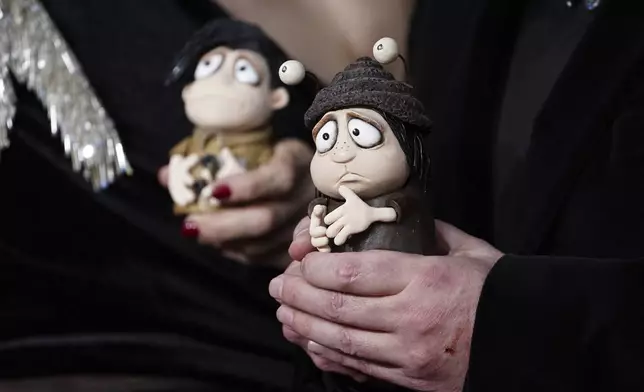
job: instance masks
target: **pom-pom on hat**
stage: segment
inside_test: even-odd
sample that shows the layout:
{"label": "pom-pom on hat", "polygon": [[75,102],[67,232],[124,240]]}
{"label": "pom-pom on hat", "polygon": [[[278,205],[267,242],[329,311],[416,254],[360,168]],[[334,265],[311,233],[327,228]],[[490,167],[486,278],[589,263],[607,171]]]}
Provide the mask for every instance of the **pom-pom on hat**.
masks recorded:
{"label": "pom-pom on hat", "polygon": [[[376,43],[373,48],[374,56],[378,61],[368,57],[361,57],[335,76],[329,85],[319,91],[305,115],[305,124],[308,128],[312,128],[326,112],[354,107],[365,107],[374,109],[395,118],[404,123],[415,126],[421,130],[428,130],[432,124],[422,104],[413,94],[413,86],[397,80],[389,71],[385,70],[380,62],[389,63],[399,56],[396,42],[390,38],[383,38]],[[301,65],[294,61],[288,61],[280,69],[280,78],[284,83],[289,84],[297,83],[303,79],[305,71]]]}

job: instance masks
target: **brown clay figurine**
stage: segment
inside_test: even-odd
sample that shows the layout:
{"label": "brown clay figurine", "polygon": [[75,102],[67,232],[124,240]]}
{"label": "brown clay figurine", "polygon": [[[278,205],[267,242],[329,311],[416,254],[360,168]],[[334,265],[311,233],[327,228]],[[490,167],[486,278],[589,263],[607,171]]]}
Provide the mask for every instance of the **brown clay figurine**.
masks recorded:
{"label": "brown clay figurine", "polygon": [[[413,88],[408,84],[397,80],[382,65],[393,61],[399,57],[396,42],[390,38],[383,38],[374,45],[374,59],[367,57],[360,58],[335,76],[329,85],[319,91],[305,116],[306,127],[310,129],[317,149],[310,166],[313,181],[319,193],[310,206],[312,245],[322,252],[353,252],[380,249],[427,255],[436,253],[433,216],[428,196],[429,158],[424,147],[424,138],[432,125],[421,103],[412,94]],[[286,83],[296,83],[302,80],[304,71],[300,63],[293,60],[284,63],[280,69],[280,78]]]}
{"label": "brown clay figurine", "polygon": [[273,135],[272,120],[275,112],[286,107],[291,99],[289,91],[273,71],[287,58],[279,47],[256,26],[230,19],[218,19],[206,25],[188,42],[180,54],[168,82],[176,82],[190,71],[193,76],[183,90],[182,96],[187,117],[195,126],[193,134],[182,141],[170,151],[168,188],[175,205],[175,214],[187,214],[209,212],[220,208],[221,204],[212,194],[214,182],[225,177],[254,169],[267,162],[272,156]]}

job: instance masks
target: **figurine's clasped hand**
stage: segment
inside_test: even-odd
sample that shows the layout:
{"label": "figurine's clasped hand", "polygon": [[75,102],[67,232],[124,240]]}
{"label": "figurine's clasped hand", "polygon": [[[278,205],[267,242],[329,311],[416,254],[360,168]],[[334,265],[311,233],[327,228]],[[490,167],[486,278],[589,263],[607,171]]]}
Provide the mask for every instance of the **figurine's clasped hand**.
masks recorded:
{"label": "figurine's clasped hand", "polygon": [[329,240],[326,234],[327,229],[323,222],[324,216],[326,215],[327,207],[323,205],[318,205],[314,207],[311,216],[310,227],[309,232],[311,239],[311,245],[315,247],[318,251],[323,252],[330,252]]}
{"label": "figurine's clasped hand", "polygon": [[180,206],[184,206],[196,200],[195,194],[191,187],[194,183],[194,179],[190,173],[190,171],[199,160],[199,158],[196,154],[185,157],[177,155],[172,157],[169,165],[168,176],[168,188],[172,198],[175,203]]}
{"label": "figurine's clasped hand", "polygon": [[[368,229],[371,224],[377,221],[391,221],[395,220],[395,212],[391,209],[373,208],[366,203],[350,189],[345,186],[339,186],[339,194],[345,199],[345,203],[330,213],[324,218],[324,222],[328,227],[325,234],[329,238],[334,238],[334,243],[338,246],[343,245],[348,239],[352,235],[360,233]],[[393,211],[393,217],[391,216]]]}

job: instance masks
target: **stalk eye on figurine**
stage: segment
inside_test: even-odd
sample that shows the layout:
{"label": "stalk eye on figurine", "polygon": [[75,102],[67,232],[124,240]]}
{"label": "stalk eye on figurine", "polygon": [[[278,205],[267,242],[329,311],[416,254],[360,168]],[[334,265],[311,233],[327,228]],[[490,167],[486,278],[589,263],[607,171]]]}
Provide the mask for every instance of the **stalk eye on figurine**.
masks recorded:
{"label": "stalk eye on figurine", "polygon": [[287,58],[279,47],[258,27],[243,22],[227,19],[219,19],[208,24],[195,34],[180,53],[168,82],[175,82],[184,77],[190,78],[182,93],[186,115],[195,127],[192,135],[182,141],[171,150],[170,155],[168,188],[175,205],[175,214],[186,214],[213,211],[220,207],[219,201],[212,197],[213,183],[221,178],[254,169],[268,161],[272,155],[273,132],[272,123],[274,112],[288,106],[291,97],[286,87],[272,72]]}
{"label": "stalk eye on figurine", "polygon": [[[366,57],[360,58],[335,76],[328,86],[320,90],[305,116],[305,125],[312,130],[316,151],[311,163],[311,176],[319,194],[310,204],[309,211],[311,218],[310,232],[313,245],[320,251],[362,251],[375,249],[390,250],[427,255],[436,253],[433,216],[428,191],[429,158],[424,147],[424,137],[432,126],[421,103],[412,95],[413,89],[409,84],[398,81],[380,64],[393,62],[399,56],[396,42],[390,38],[383,38],[374,45],[374,57],[379,61]],[[292,60],[284,63],[280,69],[280,77],[284,83],[299,83],[304,77],[304,66]]]}

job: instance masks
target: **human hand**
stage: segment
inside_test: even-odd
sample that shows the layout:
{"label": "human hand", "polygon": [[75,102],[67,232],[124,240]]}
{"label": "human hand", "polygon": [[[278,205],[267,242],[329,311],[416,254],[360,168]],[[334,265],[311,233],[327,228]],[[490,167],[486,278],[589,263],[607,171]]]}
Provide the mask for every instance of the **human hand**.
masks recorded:
{"label": "human hand", "polygon": [[[221,249],[227,256],[244,263],[269,265],[285,268],[291,260],[287,253],[288,244],[292,239],[293,228],[301,216],[305,214],[309,202],[314,194],[314,187],[310,178],[309,169],[310,160],[313,153],[307,145],[297,140],[282,140],[275,145],[273,156],[270,161],[255,170],[225,178],[215,182],[212,196],[222,202],[225,208],[213,213],[187,216],[183,230],[186,236],[197,238],[200,243],[211,245]],[[161,184],[167,183],[167,169],[162,169],[159,174]]]}
{"label": "human hand", "polygon": [[393,214],[393,218],[384,216],[383,213],[387,209],[377,209],[370,206],[366,203],[349,188],[345,186],[340,186],[338,190],[340,195],[345,199],[345,203],[324,217],[324,223],[329,226],[326,231],[326,237],[330,238],[334,238],[334,243],[338,246],[343,245],[351,235],[360,233],[366,230],[374,221],[385,220],[390,221],[395,219],[395,211],[390,209]]}
{"label": "human hand", "polygon": [[324,370],[346,373],[356,372],[420,391],[456,391],[462,388],[468,365],[470,344],[478,301],[485,278],[502,253],[483,241],[473,237],[448,224],[436,221],[438,241],[444,246],[448,256],[422,256],[383,251],[374,251],[355,253],[309,253],[301,263],[292,267],[299,270],[299,274],[289,271],[273,280],[269,288],[271,295],[282,304],[276,317],[282,322],[285,338],[303,347],[317,364],[323,359]]}
{"label": "human hand", "polygon": [[191,187],[195,181],[190,173],[191,168],[199,161],[198,155],[194,154],[187,157],[183,157],[179,155],[172,156],[167,171],[167,187],[174,202],[180,206],[184,206],[194,201],[196,196]]}
{"label": "human hand", "polygon": [[327,228],[323,224],[323,219],[326,213],[326,206],[320,205],[316,205],[313,210],[311,215],[310,222],[310,227],[309,232],[311,240],[310,241],[312,246],[314,246],[318,251],[323,252],[330,252],[329,242],[329,238],[327,236]]}

